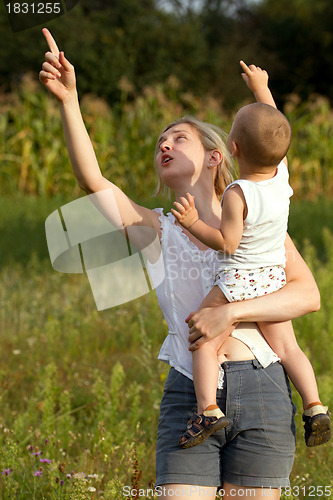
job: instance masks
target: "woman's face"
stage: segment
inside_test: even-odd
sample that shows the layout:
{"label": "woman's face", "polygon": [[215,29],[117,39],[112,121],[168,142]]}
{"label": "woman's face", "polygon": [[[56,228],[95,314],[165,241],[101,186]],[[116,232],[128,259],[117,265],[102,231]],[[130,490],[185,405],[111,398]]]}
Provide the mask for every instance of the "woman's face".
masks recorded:
{"label": "woman's face", "polygon": [[158,152],[155,159],[158,172],[162,182],[167,186],[173,189],[187,181],[191,181],[191,185],[198,179],[202,171],[204,165],[208,163],[209,152],[204,149],[197,131],[189,124],[185,123],[181,123],[171,128],[162,134],[158,141]]}

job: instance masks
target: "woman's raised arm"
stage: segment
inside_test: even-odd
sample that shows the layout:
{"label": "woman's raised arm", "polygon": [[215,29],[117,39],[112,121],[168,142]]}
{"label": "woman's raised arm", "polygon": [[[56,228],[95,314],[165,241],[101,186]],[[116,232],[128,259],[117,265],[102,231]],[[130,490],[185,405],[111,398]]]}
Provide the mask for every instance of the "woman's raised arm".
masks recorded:
{"label": "woman's raised arm", "polygon": [[87,194],[94,193],[108,189],[112,189],[117,204],[117,208],[121,216],[124,226],[133,225],[142,225],[154,227],[159,231],[158,215],[154,212],[138,205],[130,199],[116,186],[102,175],[93,147],[85,126],[80,109],[76,86],[76,81],[74,67],[64,56],[64,52],[60,52],[54,39],[49,31],[44,27],[43,32],[50,50],[45,55],[45,60],[39,75],[40,82],[57,98],[59,104],[65,138],[73,171],[79,185]]}
{"label": "woman's raised arm", "polygon": [[218,307],[202,309],[189,316],[189,338],[191,345],[190,349],[194,350],[204,343],[220,334],[233,324],[240,322],[260,322],[288,321],[311,312],[319,311],[320,305],[320,294],[312,273],[292,242],[291,238],[287,235],[285,243],[287,263],[286,268],[287,284],[278,291],[253,299],[230,303]]}

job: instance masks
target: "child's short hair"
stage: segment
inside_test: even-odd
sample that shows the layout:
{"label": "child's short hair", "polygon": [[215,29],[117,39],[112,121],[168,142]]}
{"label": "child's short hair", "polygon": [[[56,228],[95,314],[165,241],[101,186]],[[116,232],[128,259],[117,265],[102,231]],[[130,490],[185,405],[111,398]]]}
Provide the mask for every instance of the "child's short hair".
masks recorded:
{"label": "child's short hair", "polygon": [[289,148],[291,140],[291,126],[285,115],[274,107],[263,103],[252,103],[240,109],[235,117],[231,132],[231,139],[236,142],[249,163],[258,166],[273,166],[278,165],[285,156]]}

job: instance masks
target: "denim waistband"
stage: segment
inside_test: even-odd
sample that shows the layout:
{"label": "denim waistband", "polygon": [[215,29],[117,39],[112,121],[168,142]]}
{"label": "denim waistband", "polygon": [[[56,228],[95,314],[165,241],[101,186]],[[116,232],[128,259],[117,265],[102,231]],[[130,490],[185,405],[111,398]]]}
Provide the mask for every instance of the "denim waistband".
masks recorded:
{"label": "denim waistband", "polygon": [[[263,367],[260,362],[256,359],[251,359],[253,360],[235,361],[227,361],[222,364],[222,368],[226,371],[237,371],[255,369],[263,369]],[[271,364],[266,368],[269,368],[275,365],[280,365],[279,361]]]}

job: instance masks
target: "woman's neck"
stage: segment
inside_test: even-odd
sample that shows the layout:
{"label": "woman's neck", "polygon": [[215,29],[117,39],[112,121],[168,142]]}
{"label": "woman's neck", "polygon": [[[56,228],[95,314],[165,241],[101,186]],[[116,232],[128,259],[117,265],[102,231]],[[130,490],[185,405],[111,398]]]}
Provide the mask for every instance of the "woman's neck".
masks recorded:
{"label": "woman's neck", "polygon": [[177,201],[181,196],[185,197],[187,192],[193,195],[196,208],[198,211],[199,216],[202,221],[208,224],[216,227],[220,227],[221,208],[221,204],[215,193],[215,189],[200,189],[195,186],[190,186],[187,190],[185,189],[181,191],[177,190],[174,194]]}

